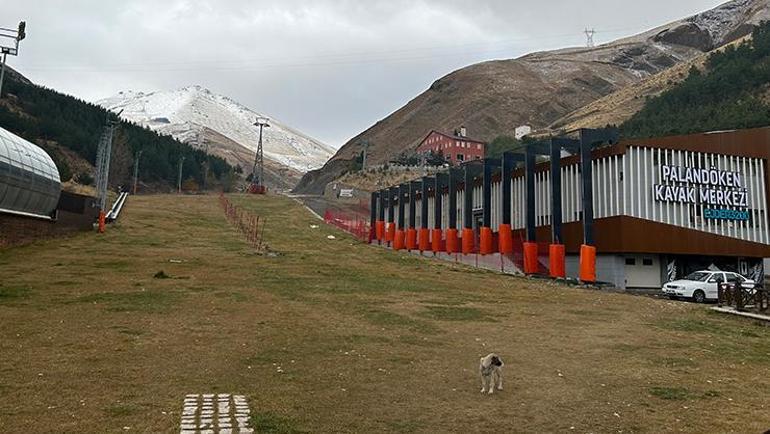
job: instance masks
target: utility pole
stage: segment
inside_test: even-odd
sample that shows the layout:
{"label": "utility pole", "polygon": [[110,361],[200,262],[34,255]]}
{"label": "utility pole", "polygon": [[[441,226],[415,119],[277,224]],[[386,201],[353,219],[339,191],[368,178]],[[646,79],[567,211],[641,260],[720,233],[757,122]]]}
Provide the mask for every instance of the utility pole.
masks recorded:
{"label": "utility pole", "polygon": [[182,190],[182,182],[183,164],[185,160],[185,156],[181,156],[178,165],[178,194],[181,194]]}
{"label": "utility pole", "polygon": [[112,119],[112,113],[108,112],[105,126],[102,133],[97,151],[96,172],[96,176],[95,183],[97,190],[98,205],[100,210],[99,214],[98,229],[99,233],[103,233],[105,229],[106,207],[109,172],[111,159],[111,150],[114,131],[119,123],[118,119],[122,110]]}
{"label": "utility pole", "polygon": [[133,175],[133,185],[132,194],[135,195],[137,194],[138,174],[139,168],[140,158],[142,154],[143,150],[140,150],[136,152],[135,157]]}
{"label": "utility pole", "polygon": [[[2,64],[0,67],[0,99],[2,99],[2,90],[4,78],[7,55],[9,54],[14,56],[18,55],[19,42],[26,37],[26,23],[22,20],[19,24],[17,29],[0,28],[0,51],[2,54]],[[13,41],[9,43],[9,39]]]}
{"label": "utility pole", "polygon": [[594,39],[595,31],[593,28],[589,30],[587,27],[584,31],[584,32],[587,38],[586,47],[591,48],[595,47]]}
{"label": "utility pole", "polygon": [[362,169],[360,170],[364,171],[366,168],[367,155],[370,144],[368,139],[364,139],[361,143],[363,148],[362,155]]}
{"label": "utility pole", "polygon": [[204,149],[205,155],[205,159],[203,163],[204,168],[203,185],[203,191],[206,191],[207,187],[207,182],[209,170],[209,145],[205,138],[203,132],[203,128],[198,132],[197,139],[197,143],[198,149]]}
{"label": "utility pole", "polygon": [[264,174],[263,151],[263,129],[270,127],[268,118],[260,116],[256,119],[256,123],[254,125],[259,127],[259,135],[258,146],[254,166],[252,172],[252,192],[257,193],[264,193]]}

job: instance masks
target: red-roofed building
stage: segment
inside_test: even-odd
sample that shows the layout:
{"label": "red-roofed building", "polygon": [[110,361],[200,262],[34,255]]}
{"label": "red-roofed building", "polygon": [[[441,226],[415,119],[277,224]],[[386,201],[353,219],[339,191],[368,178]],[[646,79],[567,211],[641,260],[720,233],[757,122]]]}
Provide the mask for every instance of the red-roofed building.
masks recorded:
{"label": "red-roofed building", "polygon": [[456,135],[446,134],[433,130],[426,136],[417,148],[418,154],[426,154],[432,152],[435,154],[439,153],[444,155],[446,161],[453,165],[460,164],[465,161],[483,159],[485,154],[485,149],[486,143],[481,141],[468,138],[465,133],[465,128],[461,126]]}

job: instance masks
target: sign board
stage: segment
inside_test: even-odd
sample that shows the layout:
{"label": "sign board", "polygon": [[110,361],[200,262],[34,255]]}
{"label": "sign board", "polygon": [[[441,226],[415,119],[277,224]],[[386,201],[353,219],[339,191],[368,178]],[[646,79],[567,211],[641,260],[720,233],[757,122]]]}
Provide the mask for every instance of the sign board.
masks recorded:
{"label": "sign board", "polygon": [[653,193],[655,201],[688,204],[703,205],[707,207],[704,211],[704,218],[719,220],[736,220],[743,221],[749,219],[749,213],[746,209],[749,205],[748,194],[743,175],[738,172],[728,171],[711,168],[698,168],[683,166],[663,165],[661,169],[661,184],[653,184]]}
{"label": "sign board", "polygon": [[340,188],[338,197],[342,197],[351,198],[353,197],[354,189],[341,189]]}

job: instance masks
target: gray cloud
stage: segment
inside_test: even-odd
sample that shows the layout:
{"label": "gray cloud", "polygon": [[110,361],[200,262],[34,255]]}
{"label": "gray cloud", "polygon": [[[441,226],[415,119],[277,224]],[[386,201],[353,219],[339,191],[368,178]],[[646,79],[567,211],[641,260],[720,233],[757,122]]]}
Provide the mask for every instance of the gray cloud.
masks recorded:
{"label": "gray cloud", "polygon": [[275,117],[336,147],[426,89],[434,80],[462,66],[489,59],[517,57],[528,52],[584,44],[583,28],[595,27],[599,43],[638,32],[719,5],[715,0],[582,1],[426,0],[312,0],[247,1],[183,0],[162,1],[31,0],[4,3],[1,26],[14,26],[20,19],[28,22],[28,38],[22,42],[19,58],[10,58],[9,63],[36,82],[91,101],[128,89],[148,91],[200,84]]}

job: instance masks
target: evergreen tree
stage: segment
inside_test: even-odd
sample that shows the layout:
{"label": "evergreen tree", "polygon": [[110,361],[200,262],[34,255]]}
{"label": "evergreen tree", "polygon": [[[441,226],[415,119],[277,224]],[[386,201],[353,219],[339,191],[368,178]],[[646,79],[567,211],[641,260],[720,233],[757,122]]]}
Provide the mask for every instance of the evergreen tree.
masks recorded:
{"label": "evergreen tree", "polygon": [[764,22],[753,31],[752,40],[735,47],[731,46],[711,55],[706,63],[705,72],[692,66],[686,79],[678,85],[656,97],[649,98],[641,110],[620,127],[624,137],[647,137],[684,134],[731,129],[751,128],[770,125],[770,106],[760,95],[765,94],[770,83],[770,23]]}

